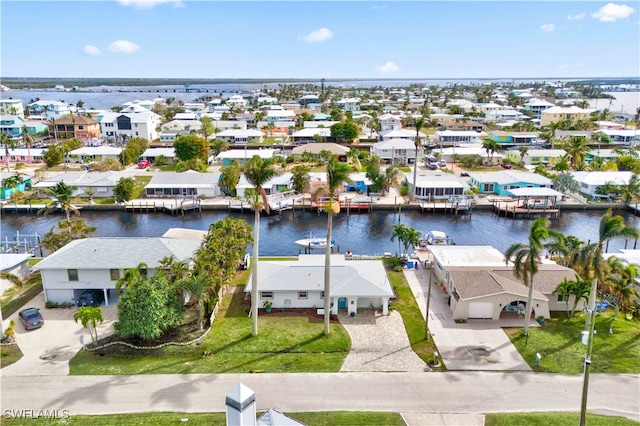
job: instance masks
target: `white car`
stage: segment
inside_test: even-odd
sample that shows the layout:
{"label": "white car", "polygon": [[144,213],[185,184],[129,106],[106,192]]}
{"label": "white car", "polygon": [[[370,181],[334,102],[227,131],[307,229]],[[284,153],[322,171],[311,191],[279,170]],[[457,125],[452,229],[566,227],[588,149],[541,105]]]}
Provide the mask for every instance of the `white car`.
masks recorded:
{"label": "white car", "polygon": [[447,164],[446,159],[445,161],[444,159],[439,161],[439,167],[443,168],[447,166]]}

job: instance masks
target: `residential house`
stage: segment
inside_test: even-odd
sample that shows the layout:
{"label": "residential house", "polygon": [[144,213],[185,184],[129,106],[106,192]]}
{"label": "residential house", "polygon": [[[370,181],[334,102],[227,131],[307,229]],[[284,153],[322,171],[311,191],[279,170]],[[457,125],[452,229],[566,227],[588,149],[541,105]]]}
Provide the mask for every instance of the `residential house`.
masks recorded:
{"label": "residential house", "polygon": [[489,194],[495,194],[501,196],[509,196],[509,190],[520,188],[554,188],[551,179],[538,174],[513,170],[505,170],[494,172],[469,172],[469,185],[473,188],[477,188],[480,193]]}
{"label": "residential house", "polygon": [[41,100],[34,102],[27,105],[29,115],[39,115],[43,116],[48,120],[56,120],[61,117],[69,114],[72,112],[70,108],[66,103],[52,100]]}
{"label": "residential house", "polygon": [[354,112],[359,111],[360,107],[360,101],[362,101],[358,98],[347,98],[345,99],[337,100],[336,105],[344,111],[347,112]]}
{"label": "residential house", "polygon": [[[0,274],[11,274],[23,280],[30,274],[29,259],[32,257],[32,253],[9,253],[3,252],[0,258]],[[13,287],[13,283],[7,279],[0,277],[0,294],[4,294],[5,290]],[[2,322],[0,318],[0,323]],[[3,328],[2,332],[4,332]]]}
{"label": "residential house", "polygon": [[[232,149],[219,153],[215,158],[216,165],[230,165],[234,160],[238,160],[242,165],[249,159],[256,155],[257,155],[264,159],[273,158],[281,151],[268,148],[262,149]],[[209,164],[213,164],[214,160],[213,155],[209,159]]]}
{"label": "residential house", "polygon": [[[408,140],[415,141],[416,137],[416,131],[407,129],[394,129],[396,130],[391,130],[380,132],[380,137],[382,141],[394,139],[404,139]],[[427,136],[422,132],[418,132],[418,136],[423,146],[427,142]]]}
{"label": "residential house", "polygon": [[484,125],[470,120],[463,120],[459,121],[453,120],[448,121],[444,121],[438,124],[441,130],[464,131],[474,131],[479,132],[483,131]]}
{"label": "residential house", "polygon": [[147,111],[148,112],[130,113],[119,113],[111,112],[95,117],[100,121],[101,133],[102,137],[112,138],[118,140],[129,139],[135,137],[143,138],[151,141],[158,138],[158,129],[161,123],[161,116],[155,113]]}
{"label": "residential house", "polygon": [[600,197],[597,193],[598,188],[607,184],[620,185],[627,185],[634,173],[630,171],[577,171],[570,173],[580,186],[580,192],[588,196],[595,197]]}
{"label": "residential house", "polygon": [[300,103],[301,108],[311,110],[321,110],[321,104],[320,100],[318,96],[313,94],[309,94],[305,95],[298,99],[299,105]]}
{"label": "residential house", "polygon": [[522,113],[518,111],[511,109],[502,109],[500,110],[495,110],[489,111],[485,113],[485,123],[498,123],[513,122],[522,121],[528,119],[528,117]]}
{"label": "residential house", "polygon": [[11,172],[0,172],[0,182],[2,182],[6,179],[17,175],[18,174],[22,177],[23,182],[15,186],[0,186],[0,198],[5,200],[10,198],[13,193],[18,192],[23,192],[27,189],[31,187],[32,183],[32,176]]}
{"label": "residential house", "polygon": [[[43,154],[47,150],[39,148],[33,148],[29,149],[25,148],[18,148],[14,149],[9,149],[9,163],[22,163],[27,164],[40,163],[44,162]],[[6,152],[4,149],[0,149],[0,164],[6,164]]]}
{"label": "residential house", "polygon": [[147,148],[140,157],[144,160],[149,160],[152,164],[157,164],[157,159],[162,156],[164,160],[164,164],[174,164],[178,161],[175,152],[175,148],[171,147],[155,147],[151,148]]}
{"label": "residential house", "polygon": [[[328,129],[335,124],[339,123],[339,121],[333,121],[325,119],[324,120],[306,121],[303,122],[303,128],[328,128]],[[316,116],[320,115],[321,119],[325,114],[317,114],[314,116]]]}
{"label": "residential house", "polygon": [[154,173],[150,181],[145,187],[145,193],[147,197],[152,198],[159,197],[182,198],[207,197],[215,197],[220,195],[220,189],[218,184],[220,177],[220,173],[201,173],[190,170],[181,173],[173,172],[160,172]]}
{"label": "residential house", "polygon": [[229,129],[215,134],[215,139],[227,142],[231,144],[240,145],[245,145],[251,143],[259,143],[263,142],[264,138],[264,134],[260,131],[252,129],[243,130],[237,129]]}
{"label": "residential house", "polygon": [[319,127],[315,128],[304,128],[300,130],[296,131],[291,134],[291,138],[296,145],[303,144],[313,143],[317,140],[325,141],[331,139],[331,129],[326,127]]}
{"label": "residential house", "polygon": [[493,111],[500,110],[504,108],[504,106],[496,103],[494,102],[490,102],[486,103],[480,103],[476,104],[476,106],[477,110],[481,112],[486,114],[489,111]]}
{"label": "residential house", "polygon": [[[259,260],[260,273],[258,277],[259,305],[270,302],[273,309],[320,308],[324,306],[324,291],[325,255],[300,255],[296,261],[275,261]],[[337,315],[340,311],[352,316],[357,316],[358,309],[381,308],[383,315],[388,315],[389,302],[395,295],[381,260],[350,260],[355,258],[333,253],[331,257],[330,280],[330,297],[331,315]],[[245,293],[250,293],[252,276],[248,277]]]}
{"label": "residential house", "polygon": [[402,130],[402,123],[401,119],[398,115],[388,114],[381,114],[378,118],[380,125],[381,132],[392,130]]}
{"label": "residential house", "polygon": [[616,160],[620,155],[617,149],[596,149],[588,152],[585,158],[585,163],[589,164],[596,158],[603,160],[603,162],[607,162]]}
{"label": "residential house", "polygon": [[82,171],[80,172],[68,172],[46,178],[33,185],[34,189],[54,188],[58,182],[63,182],[69,186],[75,187],[73,194],[74,197],[86,197],[86,190],[93,191],[93,198],[108,198],[114,196],[113,190],[118,181],[122,178],[133,178],[136,172],[126,171],[116,171],[96,172]]}
{"label": "residential house", "polygon": [[120,155],[123,149],[122,147],[103,146],[90,147],[86,146],[70,151],[68,156],[77,163],[82,163],[100,161],[104,161],[108,159],[120,161]]}
{"label": "residential house", "polygon": [[[452,196],[462,196],[467,189],[463,183],[456,179],[453,175],[438,171],[434,172],[429,172],[425,173],[421,172],[416,176],[416,185],[414,191],[415,198],[423,200],[447,200]],[[407,181],[412,183],[412,175],[411,173],[406,176]]]}
{"label": "residential house", "polygon": [[523,158],[519,150],[511,150],[505,151],[505,158],[511,162],[516,163],[522,163],[525,165],[536,166],[534,165],[553,166],[566,155],[566,151],[561,149],[528,149]]}
{"label": "residential house", "polygon": [[89,289],[103,290],[105,305],[113,305],[117,303],[119,295],[116,289],[117,281],[124,276],[126,270],[137,268],[142,264],[146,265],[145,273],[150,276],[160,267],[163,259],[172,257],[179,262],[188,262],[200,246],[201,241],[189,239],[151,238],[87,238],[72,241],[42,260],[33,268],[41,272],[45,300],[54,303],[74,303],[83,292]]}
{"label": "residential house", "polygon": [[49,131],[50,135],[56,135],[57,138],[65,139],[76,138],[86,140],[100,137],[100,125],[98,121],[85,116],[73,115],[65,115],[50,122],[50,126]]}
{"label": "residential house", "polygon": [[317,142],[298,146],[293,148],[291,153],[294,154],[301,155],[306,152],[308,152],[314,155],[319,156],[321,152],[326,151],[336,155],[344,157],[344,161],[346,162],[346,156],[349,152],[349,148],[335,143],[327,143]]}
{"label": "residential house", "polygon": [[582,138],[586,140],[592,140],[592,131],[588,130],[562,130],[558,129],[555,133],[555,138],[556,142],[561,141],[566,141],[574,137],[578,138]]}
{"label": "residential house", "polygon": [[26,121],[23,117],[16,115],[0,115],[0,133],[4,133],[11,139],[18,139],[22,137],[22,127],[26,125]]}
{"label": "residential house", "polygon": [[606,136],[612,144],[619,144],[627,146],[635,147],[640,141],[640,132],[634,129],[628,130],[600,129],[592,133],[595,139],[599,139],[600,135],[606,135]]}
{"label": "residential house", "polygon": [[592,110],[580,108],[576,106],[565,107],[555,106],[554,107],[546,109],[541,112],[540,122],[541,126],[545,127],[555,122],[570,121],[574,123],[578,121],[585,121],[589,120]]}
{"label": "residential house", "polygon": [[[290,172],[286,172],[273,177],[262,185],[262,187],[267,195],[273,195],[293,190],[293,185],[292,178],[293,174]],[[238,198],[244,198],[245,190],[256,188],[248,180],[244,174],[242,174],[238,183],[236,186],[236,194]]]}
{"label": "residential house", "polygon": [[532,98],[525,103],[523,107],[524,111],[530,111],[534,118],[541,119],[541,115],[543,111],[551,108],[555,106],[553,103],[548,102],[544,99]]}
{"label": "residential house", "polygon": [[[428,246],[432,259],[432,272],[444,291],[450,297],[448,302],[454,319],[496,319],[524,315],[527,301],[528,289],[515,275],[512,265],[506,265],[503,254],[491,246],[474,246],[450,245],[448,246]],[[545,260],[539,266],[538,272],[534,275],[532,316],[550,318],[550,311],[565,311],[567,302],[572,303],[574,296],[567,300],[562,296],[554,293],[558,285],[565,279],[575,279],[575,271]],[[582,308],[582,302],[579,302],[578,308]]]}
{"label": "residential house", "polygon": [[0,115],[16,115],[24,118],[24,108],[22,100],[12,99],[0,99]]}
{"label": "residential house", "polygon": [[367,176],[365,172],[354,172],[349,174],[349,178],[352,183],[345,184],[345,192],[354,191],[360,193],[367,193],[372,182]]}
{"label": "residential house", "polygon": [[509,145],[530,145],[538,143],[539,134],[535,132],[525,132],[509,131],[495,130],[489,132],[487,138],[492,141],[502,144]]}
{"label": "residential house", "polygon": [[[386,139],[380,142],[373,144],[372,149],[373,155],[378,156],[383,162],[394,164],[413,164],[416,157],[416,148],[414,140],[399,139]],[[424,156],[424,148],[421,147],[417,149],[417,158],[420,159]]]}
{"label": "residential house", "polygon": [[444,130],[440,130],[435,132],[433,144],[438,145],[451,145],[463,143],[466,144],[476,144],[481,142],[480,138],[481,134],[475,131],[462,131]]}
{"label": "residential house", "polygon": [[295,121],[295,112],[292,110],[287,110],[279,106],[273,106],[268,109],[266,119],[267,123],[273,123],[281,121]]}
{"label": "residential house", "polygon": [[504,157],[503,154],[496,152],[490,153],[479,144],[468,144],[470,145],[456,146],[444,148],[442,147],[436,151],[439,155],[439,158],[448,162],[452,162],[459,161],[459,159],[470,156],[476,157],[476,159],[480,159],[483,164],[489,164],[490,159],[492,164],[501,163]]}

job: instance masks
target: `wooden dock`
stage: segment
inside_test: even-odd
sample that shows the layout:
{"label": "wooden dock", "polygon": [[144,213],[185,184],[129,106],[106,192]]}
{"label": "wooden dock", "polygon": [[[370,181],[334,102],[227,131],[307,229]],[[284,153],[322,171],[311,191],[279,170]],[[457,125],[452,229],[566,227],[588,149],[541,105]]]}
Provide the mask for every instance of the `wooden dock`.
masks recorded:
{"label": "wooden dock", "polygon": [[200,198],[187,198],[189,199],[177,200],[170,202],[161,202],[160,204],[157,202],[146,202],[130,203],[125,205],[125,211],[133,213],[140,212],[138,213],[162,212],[168,214],[175,215],[179,214],[184,215],[189,212],[196,211],[200,214],[202,210]]}
{"label": "wooden dock", "polygon": [[560,211],[557,207],[545,204],[525,204],[520,201],[514,200],[512,201],[497,201],[493,203],[494,212],[500,216],[509,217],[516,219],[517,218],[531,219],[534,218],[543,217],[558,218]]}
{"label": "wooden dock", "polygon": [[461,214],[465,214],[472,215],[473,203],[471,202],[444,202],[426,201],[422,200],[419,205],[422,213],[429,212],[433,213],[450,214],[458,215]]}

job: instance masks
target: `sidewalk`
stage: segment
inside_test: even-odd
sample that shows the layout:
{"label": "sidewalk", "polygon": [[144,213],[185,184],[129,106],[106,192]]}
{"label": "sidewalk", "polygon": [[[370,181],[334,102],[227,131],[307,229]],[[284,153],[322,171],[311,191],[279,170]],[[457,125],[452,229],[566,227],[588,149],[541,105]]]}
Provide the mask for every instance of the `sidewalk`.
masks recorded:
{"label": "sidewalk", "polygon": [[[513,345],[507,335],[500,327],[498,322],[474,322],[459,324],[453,321],[451,312],[448,306],[448,297],[433,281],[431,292],[431,299],[429,313],[429,329],[438,348],[439,354],[443,360],[448,370],[469,370],[518,371],[530,371],[531,369]],[[425,315],[430,269],[404,269],[404,274],[411,288],[421,312]]]}

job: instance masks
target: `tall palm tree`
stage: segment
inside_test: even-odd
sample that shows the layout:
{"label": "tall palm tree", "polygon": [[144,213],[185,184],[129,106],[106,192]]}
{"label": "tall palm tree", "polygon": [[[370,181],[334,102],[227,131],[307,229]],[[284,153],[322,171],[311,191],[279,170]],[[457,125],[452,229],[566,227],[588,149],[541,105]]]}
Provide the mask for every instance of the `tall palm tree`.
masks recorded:
{"label": "tall palm tree", "polygon": [[268,215],[270,211],[266,193],[263,187],[264,184],[278,174],[274,161],[270,159],[263,159],[256,155],[247,161],[242,169],[247,180],[254,186],[251,203],[254,210],[254,223],[253,260],[251,301],[252,325],[252,335],[256,336],[258,332],[258,263],[260,212],[263,207]]}
{"label": "tall palm tree", "polygon": [[414,160],[414,164],[413,183],[411,191],[411,201],[415,200],[415,191],[417,178],[418,156],[418,151],[422,144],[420,138],[420,129],[424,126],[425,122],[425,118],[424,116],[416,120],[415,124],[416,130],[416,134],[414,142],[415,147]]}
{"label": "tall palm tree", "polygon": [[553,150],[554,146],[556,138],[556,131],[560,128],[562,127],[562,123],[563,122],[560,121],[556,122],[551,122],[548,127],[549,127],[549,141]]}
{"label": "tall palm tree", "polygon": [[74,313],[73,318],[76,323],[79,321],[81,322],[83,328],[87,328],[91,336],[93,343],[97,343],[98,339],[97,328],[98,323],[103,323],[103,318],[102,311],[100,307],[88,306],[84,306],[86,307],[81,307]]}
{"label": "tall palm tree", "polygon": [[506,264],[513,261],[514,269],[514,273],[517,278],[522,280],[525,285],[528,286],[528,292],[524,325],[524,333],[527,337],[529,333],[530,318],[532,313],[533,297],[533,282],[535,274],[538,272],[538,266],[543,253],[545,240],[549,237],[551,231],[548,228],[548,220],[545,218],[538,218],[533,223],[530,229],[528,244],[518,243],[513,244],[507,248],[504,255]]}
{"label": "tall palm tree", "polygon": [[35,140],[34,136],[29,133],[29,131],[28,126],[24,125],[23,125],[21,129],[22,133],[22,141],[28,151],[29,163],[33,162],[32,161],[30,150]]}
{"label": "tall palm tree", "polygon": [[524,158],[528,152],[529,150],[530,149],[526,146],[521,146],[518,148],[521,160],[520,162],[521,166],[524,165]]}
{"label": "tall palm tree", "polygon": [[350,168],[347,164],[339,162],[337,155],[333,155],[329,160],[327,164],[327,188],[329,199],[326,209],[328,215],[327,224],[327,234],[326,241],[324,281],[324,335],[329,334],[330,330],[330,296],[331,249],[332,233],[332,221],[333,215],[338,213],[340,208],[339,204],[334,204],[334,198],[338,195],[337,190],[342,184],[351,182],[349,178]]}
{"label": "tall palm tree", "polygon": [[586,156],[590,149],[587,143],[586,138],[582,137],[571,137],[567,142],[563,144],[563,148],[567,153],[568,157],[570,158],[570,162],[571,166],[574,170],[583,166]]}
{"label": "tall palm tree", "polygon": [[487,139],[485,139],[482,144],[482,148],[486,150],[489,164],[493,163],[492,162],[493,154],[498,151],[499,144],[495,141]]}
{"label": "tall palm tree", "polygon": [[77,188],[74,186],[70,186],[64,183],[64,181],[60,181],[52,188],[45,189],[45,192],[53,198],[48,204],[38,211],[38,214],[42,214],[45,216],[52,211],[59,207],[65,213],[67,222],[70,222],[70,213],[72,212],[80,216],[80,211],[72,203],[73,193]]}
{"label": "tall palm tree", "polygon": [[5,158],[7,170],[7,172],[10,172],[9,151],[9,149],[15,149],[15,141],[11,139],[3,132],[0,135],[3,146],[4,144],[5,152]]}
{"label": "tall palm tree", "polygon": [[592,282],[588,305],[588,310],[592,313],[586,317],[585,330],[589,330],[595,318],[595,306],[598,283],[603,281],[609,268],[603,256],[610,240],[624,238],[636,239],[640,237],[640,232],[636,229],[625,224],[622,216],[614,216],[611,209],[608,209],[600,220],[598,241],[584,246],[579,255],[579,259],[583,264],[591,273]]}
{"label": "tall palm tree", "polygon": [[605,279],[605,285],[609,293],[615,300],[615,309],[614,318],[617,318],[621,308],[624,309],[630,305],[634,299],[640,295],[634,286],[635,286],[640,275],[640,265],[629,263],[615,256],[610,256],[607,260],[611,273],[609,273]]}

